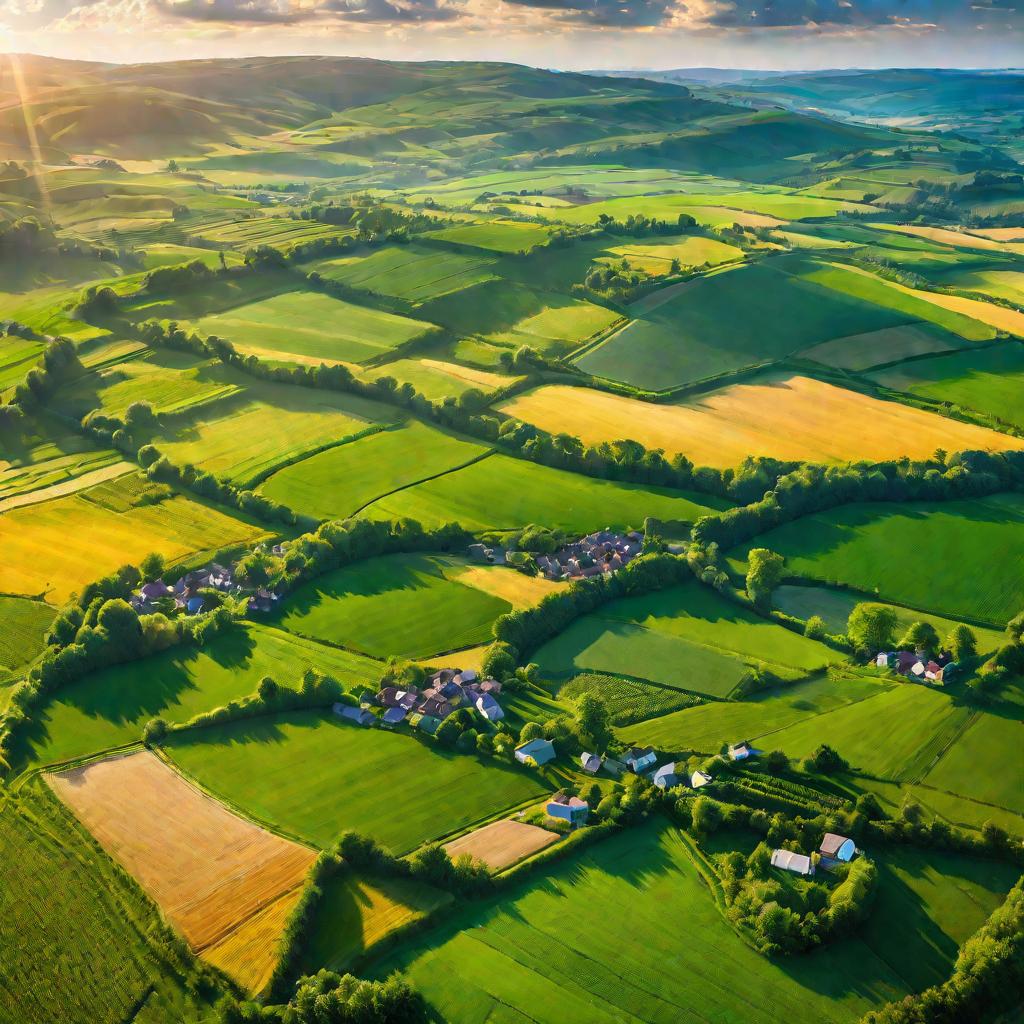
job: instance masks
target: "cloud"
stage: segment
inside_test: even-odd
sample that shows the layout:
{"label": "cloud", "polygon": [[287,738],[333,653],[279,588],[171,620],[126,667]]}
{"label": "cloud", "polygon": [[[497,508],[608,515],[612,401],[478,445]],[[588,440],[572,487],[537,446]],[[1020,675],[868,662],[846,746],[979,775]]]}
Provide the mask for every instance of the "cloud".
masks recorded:
{"label": "cloud", "polygon": [[446,3],[441,0],[328,0],[317,10],[343,16],[345,20],[379,23],[418,23],[451,21],[463,16],[462,8],[454,3]]}
{"label": "cloud", "polygon": [[[181,19],[204,22],[279,24],[335,20],[381,24],[403,24],[450,21],[461,17],[461,7],[453,0],[153,0],[154,6],[163,13]],[[76,0],[62,0],[72,3]]]}
{"label": "cloud", "polygon": [[555,12],[567,21],[603,27],[638,28],[659,26],[670,22],[677,5],[676,0],[504,0],[507,4]]}
{"label": "cloud", "polygon": [[[707,26],[722,28],[748,27],[753,23],[760,28],[843,27],[866,29],[890,26],[895,27],[928,29],[963,24],[970,14],[972,3],[968,0],[727,0],[708,13],[703,20]],[[980,0],[986,8],[1013,14],[1013,10],[1005,0]]]}
{"label": "cloud", "polygon": [[62,19],[80,9],[96,4],[100,0],[0,0],[0,13],[5,23],[15,28],[24,29],[39,28]]}

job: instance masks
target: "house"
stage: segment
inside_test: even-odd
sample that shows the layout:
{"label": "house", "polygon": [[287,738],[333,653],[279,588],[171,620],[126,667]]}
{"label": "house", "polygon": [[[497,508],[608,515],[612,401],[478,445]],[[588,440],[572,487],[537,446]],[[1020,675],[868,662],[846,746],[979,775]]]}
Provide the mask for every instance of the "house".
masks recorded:
{"label": "house", "polygon": [[494,564],[495,558],[494,550],[481,543],[470,544],[467,550],[468,557],[474,561],[490,563]]}
{"label": "house", "polygon": [[880,652],[876,655],[875,662],[875,666],[881,668],[889,668],[890,658],[895,658],[895,654],[890,652]]}
{"label": "house", "polygon": [[652,780],[655,786],[662,789],[668,789],[677,785],[679,781],[679,777],[676,773],[676,765],[673,761],[660,767],[653,773]]}
{"label": "house", "polygon": [[475,682],[479,679],[479,674],[474,670],[470,669],[458,672],[455,681],[462,685]]}
{"label": "house", "polygon": [[234,582],[232,570],[215,563],[210,566],[208,584],[216,589],[229,590],[232,586]]}
{"label": "house", "polygon": [[202,611],[204,603],[204,598],[200,595],[194,595],[196,596],[189,597],[186,602],[186,609],[189,614],[197,614]]}
{"label": "house", "polygon": [[701,770],[697,770],[690,776],[690,784],[692,789],[698,789],[714,781],[709,774]]}
{"label": "house", "polygon": [[915,652],[900,651],[889,657],[888,667],[895,669],[896,672],[902,675],[906,675],[910,673],[914,665],[920,661]]}
{"label": "house", "polygon": [[386,710],[381,720],[388,725],[397,725],[404,721],[408,713],[406,709],[398,706],[394,706]]}
{"label": "house", "polygon": [[283,557],[286,553],[286,547],[282,544],[278,543],[273,546],[271,550],[273,555],[279,558]]}
{"label": "house", "polygon": [[925,674],[925,663],[921,660],[917,660],[911,668],[911,674],[917,678],[923,678]]}
{"label": "house", "polygon": [[585,752],[581,755],[580,760],[583,770],[590,774],[594,774],[602,767],[602,759],[598,754],[594,753]]}
{"label": "house", "polygon": [[416,721],[411,723],[421,731],[429,735],[434,735],[437,731],[441,724],[440,719],[429,715],[420,715],[415,717]]}
{"label": "house", "polygon": [[173,587],[174,593],[179,596],[184,595],[187,591],[194,590],[208,585],[210,577],[210,572],[206,569],[202,569],[189,572],[175,583]]}
{"label": "house", "polygon": [[502,683],[492,678],[487,678],[482,681],[479,688],[482,693],[489,693],[492,695],[497,695],[501,693],[502,689]]}
{"label": "house", "polygon": [[942,683],[944,675],[944,668],[933,659],[925,664],[925,678],[930,681]]}
{"label": "house", "polygon": [[656,763],[657,756],[652,747],[645,747],[641,748],[633,747],[628,752],[625,761],[626,766],[635,774],[639,774],[649,767]]}
{"label": "house", "polygon": [[748,742],[745,741],[734,745],[729,745],[728,750],[728,755],[731,760],[736,761],[745,760],[752,756],[755,752]]}
{"label": "house", "polygon": [[562,794],[557,794],[546,804],[546,812],[550,817],[568,820],[573,827],[585,824],[589,813],[589,806],[587,802],[575,796],[566,796]]}
{"label": "house", "polygon": [[832,833],[826,833],[823,838],[819,850],[822,857],[838,861],[846,862],[851,861],[856,852],[856,846],[852,839]]}
{"label": "house", "polygon": [[139,596],[146,602],[156,601],[168,596],[173,593],[172,589],[160,579],[143,585],[139,592]]}
{"label": "house", "polygon": [[602,767],[605,771],[614,778],[619,778],[626,769],[626,766],[623,762],[613,758],[605,757]]}
{"label": "house", "polygon": [[436,687],[440,684],[446,683],[453,679],[455,675],[459,674],[457,669],[442,669],[435,673],[430,679],[431,685]]}
{"label": "house", "polygon": [[478,711],[483,717],[489,721],[497,721],[504,718],[504,711],[495,699],[489,694],[483,694],[476,699],[476,707]]}
{"label": "house", "polygon": [[555,758],[556,754],[553,744],[548,739],[538,738],[516,748],[514,753],[516,760],[523,764],[533,764],[537,766],[542,766]]}
{"label": "house", "polygon": [[369,712],[357,707],[346,705],[339,702],[332,705],[332,711],[341,717],[358,725],[366,727],[370,726],[375,720],[374,715]]}
{"label": "house", "polygon": [[804,876],[810,876],[814,874],[815,869],[810,857],[783,849],[775,849],[771,855],[771,865],[778,868]]}
{"label": "house", "polygon": [[418,706],[418,710],[425,716],[431,717],[443,720],[453,713],[454,709],[452,705],[445,699],[438,697],[428,697],[421,702]]}

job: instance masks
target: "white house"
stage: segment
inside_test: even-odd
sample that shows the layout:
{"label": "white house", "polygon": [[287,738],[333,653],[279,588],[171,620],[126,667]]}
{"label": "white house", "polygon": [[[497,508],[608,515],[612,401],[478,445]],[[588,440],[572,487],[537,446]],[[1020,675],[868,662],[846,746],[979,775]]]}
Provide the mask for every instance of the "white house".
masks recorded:
{"label": "white house", "polygon": [[822,857],[844,862],[851,861],[856,852],[856,846],[852,839],[832,833],[825,833],[819,851]]}
{"label": "white house", "polygon": [[692,773],[690,780],[690,784],[693,789],[698,789],[712,782],[712,777],[707,773],[699,770]]}
{"label": "white house", "polygon": [[728,748],[728,755],[732,761],[744,760],[752,756],[753,750],[747,742],[741,742],[743,743],[730,745]]}
{"label": "white house", "polygon": [[495,699],[489,694],[483,694],[477,698],[475,703],[477,710],[483,717],[489,721],[497,721],[504,718],[504,711]]}
{"label": "white house", "polygon": [[771,865],[803,876],[809,876],[814,874],[814,866],[809,856],[782,849],[775,849],[771,855]]}
{"label": "white house", "polygon": [[581,755],[580,760],[583,770],[590,774],[594,774],[599,771],[602,765],[602,758],[597,753],[585,752]]}
{"label": "white house", "polygon": [[634,747],[629,750],[625,760],[627,767],[634,773],[639,774],[645,769],[655,764],[657,760],[657,753],[650,747],[638,748]]}

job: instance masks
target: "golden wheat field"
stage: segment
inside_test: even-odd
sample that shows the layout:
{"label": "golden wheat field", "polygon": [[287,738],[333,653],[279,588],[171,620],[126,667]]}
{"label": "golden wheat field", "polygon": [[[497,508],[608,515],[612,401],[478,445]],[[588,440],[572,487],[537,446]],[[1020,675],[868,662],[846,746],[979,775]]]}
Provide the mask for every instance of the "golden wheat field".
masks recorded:
{"label": "golden wheat field", "polygon": [[276,952],[274,940],[283,927],[288,908],[283,896],[298,892],[315,857],[314,851],[268,832],[239,817],[185,780],[155,755],[147,751],[107,759],[46,777],[49,784],[114,859],[135,877],[197,954],[211,953],[211,962],[228,966],[241,980],[258,981],[272,969]]}
{"label": "golden wheat field", "polygon": [[539,851],[557,840],[558,834],[535,826],[511,820],[502,820],[488,825],[445,845],[446,850],[452,859],[467,854],[486,863],[492,870],[499,871]]}
{"label": "golden wheat field", "polygon": [[629,438],[640,442],[650,449],[663,449],[667,455],[682,453],[699,465],[725,467],[737,465],[747,454],[819,462],[929,456],[937,449],[1024,450],[1024,440],[896,403],[881,400],[803,376],[762,377],[755,383],[733,385],[675,405],[660,405],[580,387],[552,385],[529,391],[501,405],[501,411],[554,433],[562,431],[579,436],[588,444]]}
{"label": "golden wheat field", "polygon": [[529,607],[536,604],[550,593],[561,588],[563,584],[538,576],[528,576],[513,569],[502,566],[472,565],[458,568],[449,576],[459,582],[485,592],[509,602],[515,608]]}

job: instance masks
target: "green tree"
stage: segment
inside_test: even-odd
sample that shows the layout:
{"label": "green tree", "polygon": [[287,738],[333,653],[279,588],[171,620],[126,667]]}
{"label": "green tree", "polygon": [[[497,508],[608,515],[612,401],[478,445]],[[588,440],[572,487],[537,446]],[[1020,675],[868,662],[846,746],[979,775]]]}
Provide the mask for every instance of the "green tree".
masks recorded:
{"label": "green tree", "polygon": [[765,757],[765,767],[772,773],[777,774],[786,770],[789,766],[789,758],[782,750],[772,750]]}
{"label": "green tree", "polygon": [[714,832],[721,826],[723,817],[720,805],[715,801],[707,797],[701,796],[692,803],[692,827],[695,832],[706,835]]}
{"label": "green tree", "polygon": [[271,703],[276,697],[279,691],[277,683],[270,676],[264,676],[260,681],[258,685],[257,692],[260,699],[266,704]]}
{"label": "green tree", "polygon": [[926,622],[918,621],[913,622],[898,642],[898,646],[903,649],[925,654],[932,654],[938,650],[940,643],[940,639],[934,626]]}
{"label": "green tree", "polygon": [[814,614],[806,621],[804,632],[806,637],[816,640],[823,640],[827,635],[827,626],[823,618]]}
{"label": "green tree", "polygon": [[535,739],[543,738],[544,732],[542,726],[536,722],[526,721],[520,730],[519,739],[520,744],[527,743]]}
{"label": "green tree", "polygon": [[163,718],[158,717],[148,720],[143,731],[143,741],[148,746],[159,745],[167,735],[168,731],[168,724]]}
{"label": "green tree", "polygon": [[771,594],[781,581],[784,570],[784,557],[766,548],[755,548],[750,550],[748,557],[748,570],[746,578],[746,586],[747,594],[756,606],[766,609],[771,606]]}
{"label": "green tree", "polygon": [[152,552],[145,556],[140,564],[140,570],[143,581],[152,582],[162,578],[165,570],[165,561],[162,555],[156,552]]}
{"label": "green tree", "polygon": [[977,639],[975,633],[967,626],[963,624],[957,624],[950,633],[945,642],[946,649],[950,652],[954,660],[958,662],[973,658],[977,653]]}
{"label": "green tree", "polygon": [[833,748],[823,743],[814,752],[808,760],[808,764],[812,770],[821,773],[828,774],[846,770],[850,766]]}
{"label": "green tree", "polygon": [[435,735],[437,740],[445,746],[454,747],[462,734],[463,728],[453,716],[449,716],[441,724],[438,728]]}
{"label": "green tree", "polygon": [[575,718],[577,733],[581,742],[586,746],[592,746],[604,749],[611,736],[611,717],[606,703],[599,695],[585,691],[576,701]]}
{"label": "green tree", "polygon": [[861,653],[879,652],[893,648],[895,632],[898,620],[894,610],[886,606],[872,603],[859,603],[852,611],[848,619],[847,634],[851,643]]}
{"label": "green tree", "polygon": [[97,620],[98,626],[105,632],[111,643],[121,654],[133,654],[140,650],[143,635],[138,615],[128,603],[120,599],[106,601],[100,609]]}

